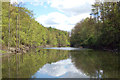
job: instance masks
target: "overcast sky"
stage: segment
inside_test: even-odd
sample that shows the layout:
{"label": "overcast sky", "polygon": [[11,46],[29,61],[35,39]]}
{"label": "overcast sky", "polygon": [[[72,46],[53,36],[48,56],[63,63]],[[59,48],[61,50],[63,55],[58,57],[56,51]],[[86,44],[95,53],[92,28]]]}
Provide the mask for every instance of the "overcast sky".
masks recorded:
{"label": "overcast sky", "polygon": [[91,8],[91,6],[94,2],[94,0],[11,0],[12,4],[14,2],[22,1],[24,3],[24,7],[29,8],[27,9],[32,10],[35,15],[34,16],[36,20],[37,21],[41,24],[45,26],[46,27],[50,27],[50,26],[54,28],[61,29],[59,30],[71,31],[71,30],[75,25],[76,23],[85,18],[90,16],[92,6]]}

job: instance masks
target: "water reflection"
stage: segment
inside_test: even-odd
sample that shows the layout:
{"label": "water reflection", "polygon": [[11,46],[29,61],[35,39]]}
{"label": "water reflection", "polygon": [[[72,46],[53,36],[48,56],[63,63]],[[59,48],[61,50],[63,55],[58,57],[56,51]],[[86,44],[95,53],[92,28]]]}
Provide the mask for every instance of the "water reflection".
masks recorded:
{"label": "water reflection", "polygon": [[120,65],[119,60],[120,56],[118,54],[102,51],[98,51],[88,50],[82,49],[76,50],[72,48],[69,49],[67,48],[63,50],[62,51],[61,48],[59,50],[47,49],[37,49],[33,50],[28,53],[24,54],[20,54],[14,55],[16,54],[5,56],[2,59],[2,77],[5,78],[90,78],[88,77],[94,78],[92,77],[101,78],[120,78]]}
{"label": "water reflection", "polygon": [[73,51],[75,52],[71,52],[75,54],[71,54],[72,61],[73,61],[75,66],[79,69],[81,70],[87,75],[91,77],[102,78],[120,78],[120,67],[119,58],[120,58],[119,54],[111,53],[112,52],[98,51],[94,51],[90,50],[92,51],[87,50],[89,51],[83,50],[85,51],[75,51],[77,52]]}
{"label": "water reflection", "polygon": [[2,77],[5,78],[29,78],[36,73],[39,69],[40,68],[44,66],[44,65],[48,63],[51,64],[52,62],[56,62],[60,60],[67,59],[68,57],[68,51],[52,50],[38,50],[40,49],[32,51],[28,54],[29,53],[24,54],[20,54],[14,55],[16,54],[10,55],[9,56],[10,59],[8,61],[8,57],[6,57],[6,56],[2,58]]}
{"label": "water reflection", "polygon": [[65,59],[67,60],[62,60],[54,63],[48,64],[45,65],[36,72],[32,77],[35,78],[45,78],[43,77],[52,78],[89,78],[89,76],[87,76],[75,67],[71,61],[71,59]]}
{"label": "water reflection", "polygon": [[79,48],[67,47],[53,47],[51,48],[45,48],[43,49],[47,49],[58,50],[83,50],[83,48]]}

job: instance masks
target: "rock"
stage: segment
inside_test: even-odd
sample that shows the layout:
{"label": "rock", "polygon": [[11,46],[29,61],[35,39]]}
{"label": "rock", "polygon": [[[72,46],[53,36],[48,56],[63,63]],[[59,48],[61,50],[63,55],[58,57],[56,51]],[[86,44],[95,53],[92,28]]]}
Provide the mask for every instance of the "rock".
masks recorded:
{"label": "rock", "polygon": [[26,50],[23,50],[23,53],[26,53]]}
{"label": "rock", "polygon": [[17,48],[17,49],[13,47],[10,47],[10,51],[8,51],[12,53],[16,53],[23,52],[24,53],[28,52],[30,48],[28,46],[22,45],[21,44],[20,48]]}
{"label": "rock", "polygon": [[15,48],[11,47],[10,46],[10,51],[12,51],[12,52],[16,50]]}

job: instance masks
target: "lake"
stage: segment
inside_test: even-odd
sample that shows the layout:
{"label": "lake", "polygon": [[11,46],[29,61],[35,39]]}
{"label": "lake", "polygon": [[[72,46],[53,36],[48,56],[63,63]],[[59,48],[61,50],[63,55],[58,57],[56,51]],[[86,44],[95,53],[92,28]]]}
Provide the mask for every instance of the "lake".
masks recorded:
{"label": "lake", "polygon": [[53,48],[49,48],[39,49],[39,48],[32,50],[25,54],[12,54],[5,56],[2,57],[2,77],[5,78],[120,78],[120,59],[119,61],[120,56],[118,53],[114,53],[106,51],[99,51],[90,49],[76,48],[68,47],[64,47],[58,48],[60,47],[55,47]]}

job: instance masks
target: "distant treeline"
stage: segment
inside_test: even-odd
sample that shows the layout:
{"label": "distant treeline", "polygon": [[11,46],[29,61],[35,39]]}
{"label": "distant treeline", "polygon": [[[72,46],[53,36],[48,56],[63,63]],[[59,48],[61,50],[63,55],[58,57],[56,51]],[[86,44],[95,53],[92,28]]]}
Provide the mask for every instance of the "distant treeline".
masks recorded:
{"label": "distant treeline", "polygon": [[85,47],[101,49],[101,48],[103,49],[120,50],[120,44],[120,2],[106,2],[102,3],[93,3],[95,4],[91,6],[93,7],[92,9],[92,13],[90,15],[92,16],[89,18],[87,18],[83,20],[76,24],[75,28],[72,30],[71,37],[71,45],[73,46],[77,46],[75,47],[81,46]]}
{"label": "distant treeline", "polygon": [[32,11],[29,10],[24,7],[23,7],[22,3],[16,4],[11,4],[7,2],[3,3],[2,4],[2,40],[1,40],[3,45],[13,47],[17,47],[17,48],[21,46],[21,45],[32,46],[43,46],[47,45],[54,46],[66,46],[70,44],[69,41],[69,37],[68,32],[59,30],[58,29],[50,28],[52,27],[47,28],[37,22],[33,16],[34,16],[32,12]]}

